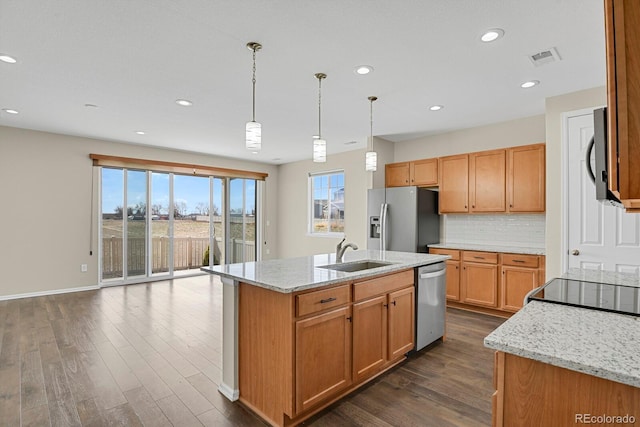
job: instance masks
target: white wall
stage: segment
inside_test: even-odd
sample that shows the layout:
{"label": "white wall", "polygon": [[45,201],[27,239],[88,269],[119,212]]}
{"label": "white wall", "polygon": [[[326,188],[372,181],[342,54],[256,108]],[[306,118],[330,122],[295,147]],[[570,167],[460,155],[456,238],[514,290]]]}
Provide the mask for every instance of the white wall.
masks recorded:
{"label": "white wall", "polygon": [[[28,293],[43,292],[98,285],[97,224],[97,192],[94,191],[93,209],[93,256],[89,256],[90,229],[91,225],[92,162],[89,158],[90,153],[197,164],[269,173],[266,183],[267,212],[266,217],[270,222],[265,238],[271,254],[265,257],[278,257],[277,239],[278,167],[274,166],[199,154],[48,133],[0,126],[0,193],[2,197],[0,247],[0,297]],[[88,273],[80,273],[80,264],[88,264]]]}
{"label": "white wall", "polygon": [[394,162],[398,162],[451,155],[465,153],[545,142],[545,115],[539,115],[485,126],[460,130],[442,134],[425,137],[409,141],[396,143],[394,150]]}
{"label": "white wall", "polygon": [[335,237],[324,237],[312,236],[308,234],[308,213],[309,209],[308,188],[308,177],[310,173],[339,170],[344,170],[345,178],[345,234],[347,241],[355,243],[362,249],[366,249],[366,208],[367,191],[374,179],[371,175],[383,173],[384,167],[378,167],[378,171],[374,173],[365,171],[365,149],[358,150],[327,156],[327,163],[318,163],[308,160],[280,165],[278,191],[281,196],[278,217],[278,230],[279,254],[281,258],[285,258],[335,252],[336,244],[342,239]]}
{"label": "white wall", "polygon": [[549,98],[546,101],[546,138],[547,142],[546,153],[546,198],[547,202],[546,217],[546,264],[547,278],[556,277],[563,273],[561,269],[562,251],[562,241],[565,237],[561,234],[562,224],[562,213],[565,200],[561,187],[564,160],[562,146],[562,136],[563,128],[562,117],[563,113],[582,109],[601,106],[606,104],[606,87],[600,87]]}

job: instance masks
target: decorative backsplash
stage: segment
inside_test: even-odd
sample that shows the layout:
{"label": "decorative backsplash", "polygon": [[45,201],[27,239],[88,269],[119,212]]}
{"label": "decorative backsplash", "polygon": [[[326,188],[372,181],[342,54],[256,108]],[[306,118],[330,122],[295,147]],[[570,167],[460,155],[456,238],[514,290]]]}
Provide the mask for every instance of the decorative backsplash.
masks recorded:
{"label": "decorative backsplash", "polygon": [[502,214],[486,215],[448,214],[441,217],[444,221],[443,234],[440,243],[454,243],[477,244],[523,247],[540,248],[545,248],[545,214],[516,214],[506,215]]}

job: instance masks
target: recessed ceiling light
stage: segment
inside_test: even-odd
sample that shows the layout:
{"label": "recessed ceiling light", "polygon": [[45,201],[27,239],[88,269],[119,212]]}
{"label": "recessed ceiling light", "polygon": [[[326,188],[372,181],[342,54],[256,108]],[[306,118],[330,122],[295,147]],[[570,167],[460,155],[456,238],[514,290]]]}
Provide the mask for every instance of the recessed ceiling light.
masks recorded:
{"label": "recessed ceiling light", "polygon": [[89,108],[98,108],[98,106],[94,104],[87,103],[83,105],[86,107]]}
{"label": "recessed ceiling light", "polygon": [[495,28],[493,29],[488,30],[479,38],[484,42],[492,42],[504,36],[504,30],[503,30],[499,28]]}
{"label": "recessed ceiling light", "polygon": [[530,88],[535,86],[539,84],[540,82],[537,80],[530,80],[532,81],[527,81],[521,84],[521,87],[524,88]]}
{"label": "recessed ceiling light", "polygon": [[254,155],[259,153],[256,151],[252,151],[252,155],[253,153]]}
{"label": "recessed ceiling light", "polygon": [[17,62],[17,61],[15,58],[5,54],[0,54],[0,61],[13,64]]}
{"label": "recessed ceiling light", "polygon": [[368,74],[373,71],[373,67],[368,65],[360,65],[355,68],[355,73],[360,75],[364,75]]}
{"label": "recessed ceiling light", "polygon": [[1,111],[3,111],[9,114],[17,114],[20,113],[16,110],[12,109],[4,109]]}
{"label": "recessed ceiling light", "polygon": [[434,105],[428,108],[432,111],[438,111],[442,109],[444,107],[441,105]]}
{"label": "recessed ceiling light", "polygon": [[141,135],[145,135],[145,132],[143,131],[135,131],[136,134]]}
{"label": "recessed ceiling light", "polygon": [[191,106],[194,104],[190,101],[185,99],[178,99],[175,101],[178,105],[183,106]]}

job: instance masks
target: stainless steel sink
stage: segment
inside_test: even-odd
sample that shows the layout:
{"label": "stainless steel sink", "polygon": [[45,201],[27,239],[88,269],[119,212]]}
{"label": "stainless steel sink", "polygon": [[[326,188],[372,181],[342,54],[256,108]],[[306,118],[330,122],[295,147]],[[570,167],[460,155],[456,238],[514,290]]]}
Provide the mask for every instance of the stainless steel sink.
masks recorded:
{"label": "stainless steel sink", "polygon": [[385,262],[369,260],[364,260],[355,262],[341,263],[335,264],[322,266],[318,266],[318,268],[322,268],[332,270],[348,272],[354,272],[359,271],[392,265],[393,263],[389,262]]}

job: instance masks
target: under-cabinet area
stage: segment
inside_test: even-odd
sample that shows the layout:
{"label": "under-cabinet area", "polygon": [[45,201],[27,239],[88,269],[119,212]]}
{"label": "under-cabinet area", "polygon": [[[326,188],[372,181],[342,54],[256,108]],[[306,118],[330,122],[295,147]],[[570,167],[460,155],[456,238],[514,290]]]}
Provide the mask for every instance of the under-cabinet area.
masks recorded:
{"label": "under-cabinet area", "polygon": [[294,293],[283,293],[241,282],[239,288],[238,339],[240,400],[264,419],[277,426],[295,425],[362,384],[400,362],[415,345],[414,268],[364,279],[346,281],[335,285]]}
{"label": "under-cabinet area", "polygon": [[447,306],[473,310],[495,315],[508,316],[522,308],[524,297],[532,290],[542,285],[545,280],[545,257],[541,255],[518,254],[436,248],[430,248],[429,253],[433,254],[448,255],[452,257],[446,261]]}

